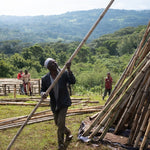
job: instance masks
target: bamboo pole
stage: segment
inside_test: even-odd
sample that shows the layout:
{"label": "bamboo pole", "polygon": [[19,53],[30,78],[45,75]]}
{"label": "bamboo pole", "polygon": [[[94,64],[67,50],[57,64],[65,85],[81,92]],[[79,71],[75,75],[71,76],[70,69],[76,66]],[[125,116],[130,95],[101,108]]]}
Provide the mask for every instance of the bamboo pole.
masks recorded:
{"label": "bamboo pole", "polygon": [[[97,20],[95,24],[92,27],[88,33],[85,37],[81,42],[77,48],[69,59],[68,62],[71,62],[77,54],[83,45],[91,34],[96,27],[100,21],[104,16],[114,1],[115,0],[111,0],[109,4],[107,6],[103,12]],[[13,138],[8,147],[7,150],[10,150],[11,146],[12,146],[16,139],[23,129],[25,125],[26,125],[28,121],[34,113],[40,104],[43,100],[43,98],[41,98],[40,102],[36,105],[34,109],[28,117],[27,119],[21,127],[14,138]],[[66,68],[66,64],[65,64],[62,70],[61,70],[51,86],[47,89],[46,93],[48,96],[48,94],[57,82],[61,76],[64,72]]]}
{"label": "bamboo pole", "polygon": [[140,140],[140,138],[144,132],[145,131],[145,127],[148,119],[150,116],[150,103],[148,109],[148,110],[144,118],[144,120],[141,127],[139,132],[135,141],[134,147],[137,147]]}
{"label": "bamboo pole", "polygon": [[145,134],[140,147],[140,150],[143,150],[147,140],[148,136],[150,132],[150,122],[149,120],[148,126],[147,126]]}
{"label": "bamboo pole", "polygon": [[[137,139],[137,137],[140,131],[140,129],[142,125],[145,118],[146,114],[148,110],[149,105],[148,105],[150,101],[150,98],[149,100],[150,96],[149,98],[148,96],[143,107],[141,116],[140,117],[137,124],[136,129],[135,128],[133,139],[134,137],[134,146]],[[147,119],[147,121],[148,121],[148,120]]]}
{"label": "bamboo pole", "polygon": [[150,31],[149,28],[150,30],[149,26],[150,28],[150,20],[149,22],[146,29],[142,39],[139,45],[139,47],[138,47],[136,52],[135,53],[134,58],[132,62],[133,62],[130,68],[129,73],[130,74],[131,74],[138,59],[141,55],[142,52],[143,54],[143,50],[142,47],[146,39],[147,38]]}
{"label": "bamboo pole", "polygon": [[111,115],[110,114],[109,120],[108,120],[104,129],[102,133],[99,138],[99,140],[102,140],[105,136],[110,127],[114,122],[117,117],[117,116],[119,113],[120,112],[116,111]]}
{"label": "bamboo pole", "polygon": [[115,128],[114,134],[115,132],[115,134],[119,132],[117,131],[121,131],[120,130],[124,124],[124,123],[126,120],[124,118],[133,100],[133,99],[135,92],[134,90],[131,95],[127,105],[118,123]]}
{"label": "bamboo pole", "polygon": [[143,47],[143,48],[142,52],[137,61],[137,65],[140,63],[150,50],[150,38],[149,38]]}
{"label": "bamboo pole", "polygon": [[131,145],[134,141],[135,137],[134,138],[134,133],[135,129],[138,124],[136,123],[138,123],[138,119],[140,118],[142,108],[145,101],[145,99],[148,93],[148,89],[150,84],[150,78],[149,78],[147,83],[143,92],[145,93],[143,94],[141,99],[140,102],[139,106],[135,115],[135,117],[133,121],[133,124],[131,130],[131,135],[133,132],[133,135],[128,137],[130,138],[127,140],[129,140],[128,143],[130,144],[131,142]]}

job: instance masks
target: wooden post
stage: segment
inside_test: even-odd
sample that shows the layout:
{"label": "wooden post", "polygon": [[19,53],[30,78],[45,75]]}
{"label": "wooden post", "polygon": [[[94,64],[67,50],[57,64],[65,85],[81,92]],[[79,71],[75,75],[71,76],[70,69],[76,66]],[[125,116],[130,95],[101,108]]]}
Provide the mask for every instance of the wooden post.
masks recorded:
{"label": "wooden post", "polygon": [[16,84],[14,84],[14,98],[16,98]]}
{"label": "wooden post", "polygon": [[6,84],[1,85],[3,86],[3,90],[5,97],[7,95],[6,90]]}
{"label": "wooden post", "polygon": [[[70,58],[67,62],[71,62],[77,54],[85,42],[86,42],[88,38],[96,27],[100,21],[104,16],[107,11],[114,1],[115,0],[111,0],[110,2],[103,12],[92,27],[89,31],[88,33],[81,42]],[[10,143],[7,149],[8,150],[10,150],[11,146],[12,146],[16,139],[19,135],[23,129],[25,125],[26,125],[28,121],[32,116],[43,100],[43,98],[41,98],[41,99],[37,105],[36,105],[34,109],[30,114],[27,119],[21,127],[15,136]],[[61,76],[64,72],[66,68],[66,63],[63,68],[59,73],[54,81],[47,90],[46,92],[47,96],[51,90],[57,82]]]}
{"label": "wooden post", "polygon": [[29,97],[29,81],[26,86],[27,94]]}
{"label": "wooden post", "polygon": [[38,81],[38,92],[40,96],[40,88],[41,90],[40,83],[40,78]]}
{"label": "wooden post", "polygon": [[10,90],[10,86],[8,86],[8,93],[12,92]]}

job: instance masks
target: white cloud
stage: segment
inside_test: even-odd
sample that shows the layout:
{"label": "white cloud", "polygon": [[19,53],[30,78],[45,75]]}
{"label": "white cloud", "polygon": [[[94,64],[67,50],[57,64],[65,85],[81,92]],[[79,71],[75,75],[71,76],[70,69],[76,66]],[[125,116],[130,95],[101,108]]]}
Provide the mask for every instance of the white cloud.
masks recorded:
{"label": "white cloud", "polygon": [[[98,8],[105,8],[108,4],[111,1],[109,0],[65,0],[2,0],[0,4],[0,15],[20,15],[18,16],[27,15],[46,15],[59,14],[64,13],[70,11],[82,10],[86,10]],[[150,0],[115,0],[111,7],[111,8],[118,9],[135,9],[133,10],[142,9],[150,9]]]}

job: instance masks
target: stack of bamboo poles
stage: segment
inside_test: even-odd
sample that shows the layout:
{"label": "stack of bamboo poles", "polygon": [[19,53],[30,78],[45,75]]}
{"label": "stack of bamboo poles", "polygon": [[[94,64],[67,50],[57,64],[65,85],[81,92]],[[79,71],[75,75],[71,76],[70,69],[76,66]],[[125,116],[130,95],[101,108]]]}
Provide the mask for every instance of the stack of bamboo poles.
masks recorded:
{"label": "stack of bamboo poles", "polygon": [[[38,102],[40,101],[40,98],[36,98],[36,97],[34,98],[22,98],[8,99],[9,98],[1,99],[0,101],[0,105],[16,105],[31,106],[35,106],[37,103]],[[99,101],[93,101],[89,99],[91,98],[86,97],[88,98],[71,98],[72,103],[74,103],[71,105],[77,105],[81,104],[85,103],[83,104],[94,103],[99,103]],[[46,107],[50,105],[50,101],[49,99],[45,99],[40,105],[40,107]],[[33,103],[29,103],[29,101],[35,102]]]}
{"label": "stack of bamboo poles", "polygon": [[[15,127],[21,126],[23,122],[27,119],[28,116],[18,116],[20,117],[16,117],[3,119],[0,120],[0,130],[2,130]],[[29,124],[37,123],[46,121],[53,120],[53,115],[51,111],[50,110],[46,110],[44,111],[38,112],[33,115],[28,123]],[[91,106],[93,107],[88,107],[77,109],[69,109],[67,113],[67,116],[80,115],[90,113],[97,112],[101,109],[102,109],[103,106]]]}
{"label": "stack of bamboo poles", "polygon": [[[87,129],[84,131],[83,136],[88,136],[91,140],[99,132],[101,131],[101,136],[100,134],[99,140],[103,140],[108,131],[110,127],[115,127],[114,134],[118,134],[126,129],[130,129],[130,134],[128,138],[128,145],[135,147],[140,147],[140,150],[146,149],[150,140],[150,35],[149,37],[150,29],[150,22],[149,22],[142,40],[141,41],[139,46],[135,52],[127,67],[123,73],[121,77],[107,101],[104,108],[98,113],[96,117]],[[142,138],[142,141],[139,140]]]}

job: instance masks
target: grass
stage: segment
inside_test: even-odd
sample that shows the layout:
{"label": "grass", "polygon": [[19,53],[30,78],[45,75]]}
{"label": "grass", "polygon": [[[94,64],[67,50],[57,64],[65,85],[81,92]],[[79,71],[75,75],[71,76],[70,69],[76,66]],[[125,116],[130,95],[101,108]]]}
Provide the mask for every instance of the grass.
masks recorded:
{"label": "grass", "polygon": [[[26,125],[19,136],[17,138],[13,145],[12,144],[11,150],[57,150],[57,128],[55,125],[53,120],[51,121],[47,121],[30,125]],[[69,143],[68,150],[77,150],[84,149],[93,150],[97,149],[104,150],[108,150],[110,149],[102,145],[98,146],[100,147],[95,147],[92,145],[88,145],[80,141],[79,142],[77,137],[79,128],[81,123],[85,118],[90,116],[94,114],[88,114],[72,116],[66,118],[66,126],[70,128],[74,137],[72,141]],[[21,116],[25,115],[29,115],[34,108],[33,106],[21,106],[1,105],[0,108],[0,119]],[[0,150],[6,150],[10,142],[16,134],[19,129],[19,127],[17,128],[12,128],[4,130],[0,130]],[[94,96],[94,95],[89,97],[94,101],[99,100],[100,104],[95,104],[93,105],[101,105],[105,103],[103,102],[106,102],[101,100],[100,96]],[[49,107],[39,107],[36,112],[45,110],[50,109]],[[71,108],[78,107],[76,106],[71,106]],[[92,106],[93,104],[91,104],[88,106]],[[74,96],[72,97],[76,97],[78,96]],[[83,107],[82,105],[79,107]],[[12,98],[11,95],[10,98]]]}

